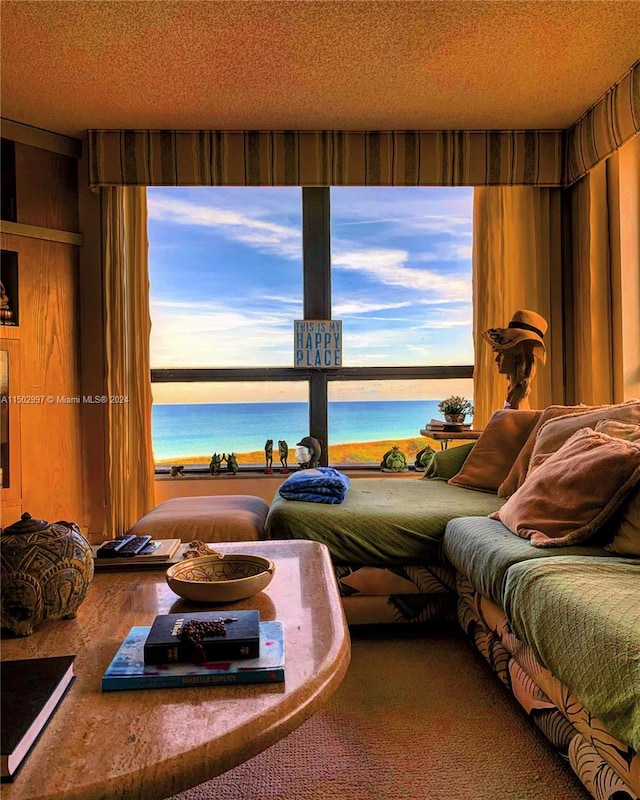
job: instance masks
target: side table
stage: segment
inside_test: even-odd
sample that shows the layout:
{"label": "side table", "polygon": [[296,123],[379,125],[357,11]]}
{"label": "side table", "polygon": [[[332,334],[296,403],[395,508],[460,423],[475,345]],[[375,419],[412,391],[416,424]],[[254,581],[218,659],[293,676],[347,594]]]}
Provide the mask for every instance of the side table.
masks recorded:
{"label": "side table", "polygon": [[475,440],[479,439],[483,431],[471,429],[459,432],[441,431],[434,431],[421,429],[420,434],[425,437],[430,438],[440,443],[441,450],[446,450],[448,446],[449,441],[468,440]]}

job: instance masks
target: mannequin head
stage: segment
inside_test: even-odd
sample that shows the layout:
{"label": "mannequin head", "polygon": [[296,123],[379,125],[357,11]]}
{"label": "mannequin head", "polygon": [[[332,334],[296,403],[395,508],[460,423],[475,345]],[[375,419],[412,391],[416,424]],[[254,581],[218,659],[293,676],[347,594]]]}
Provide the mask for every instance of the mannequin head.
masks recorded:
{"label": "mannequin head", "polygon": [[504,407],[513,409],[524,408],[529,408],[528,396],[531,389],[531,383],[536,373],[534,347],[531,341],[521,341],[507,349],[500,349],[494,348],[496,365],[499,373],[507,376],[508,382],[507,396]]}
{"label": "mannequin head", "polygon": [[544,363],[546,356],[546,350],[544,339],[547,329],[547,324],[543,317],[533,311],[521,310],[515,312],[507,328],[492,328],[482,333],[483,337],[492,347],[498,372],[508,377],[508,386],[505,407],[514,409],[529,408],[528,396],[531,389],[531,383],[536,373],[536,357]]}

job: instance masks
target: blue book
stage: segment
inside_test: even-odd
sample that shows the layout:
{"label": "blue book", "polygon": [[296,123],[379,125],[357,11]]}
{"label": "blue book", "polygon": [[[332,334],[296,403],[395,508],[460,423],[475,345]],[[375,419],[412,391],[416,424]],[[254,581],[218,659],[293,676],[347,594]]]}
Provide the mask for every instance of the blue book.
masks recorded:
{"label": "blue book", "polygon": [[283,682],[285,678],[284,657],[284,643],[282,623],[277,621],[260,622],[260,657],[223,662],[207,662],[200,664],[183,663],[148,665],[144,664],[144,644],[150,631],[150,626],[136,626],[131,629],[104,674],[102,680],[102,691],[222,685]]}

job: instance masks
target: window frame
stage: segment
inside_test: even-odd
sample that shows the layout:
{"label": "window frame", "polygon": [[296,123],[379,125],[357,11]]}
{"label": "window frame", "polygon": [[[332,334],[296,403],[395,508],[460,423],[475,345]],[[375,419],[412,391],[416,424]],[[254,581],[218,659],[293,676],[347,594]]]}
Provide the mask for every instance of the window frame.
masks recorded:
{"label": "window frame", "polygon": [[[309,434],[325,443],[320,460],[321,465],[328,466],[329,431],[328,426],[328,385],[330,381],[350,381],[473,378],[474,365],[439,365],[435,366],[398,366],[325,368],[269,367],[175,368],[151,368],[150,373],[151,383],[232,382],[248,382],[307,381],[309,388]],[[302,187],[303,306],[304,320],[331,319],[331,247],[330,224],[330,187]],[[349,469],[368,469],[368,465],[344,465]],[[204,472],[207,468],[194,466],[186,469],[193,472]],[[255,472],[252,467],[240,465],[240,472]],[[156,468],[156,474],[168,473],[168,468]]]}

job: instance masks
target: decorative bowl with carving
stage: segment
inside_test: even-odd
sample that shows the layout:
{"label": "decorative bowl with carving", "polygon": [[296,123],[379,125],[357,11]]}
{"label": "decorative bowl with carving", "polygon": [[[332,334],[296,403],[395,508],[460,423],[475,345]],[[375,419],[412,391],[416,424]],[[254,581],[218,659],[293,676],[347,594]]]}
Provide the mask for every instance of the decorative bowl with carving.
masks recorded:
{"label": "decorative bowl with carving", "polygon": [[172,566],[167,570],[166,577],[169,586],[175,593],[188,600],[199,602],[231,602],[253,596],[267,587],[273,577],[275,565],[272,561],[259,556],[244,554],[229,554],[222,557],[210,555],[187,559]]}

